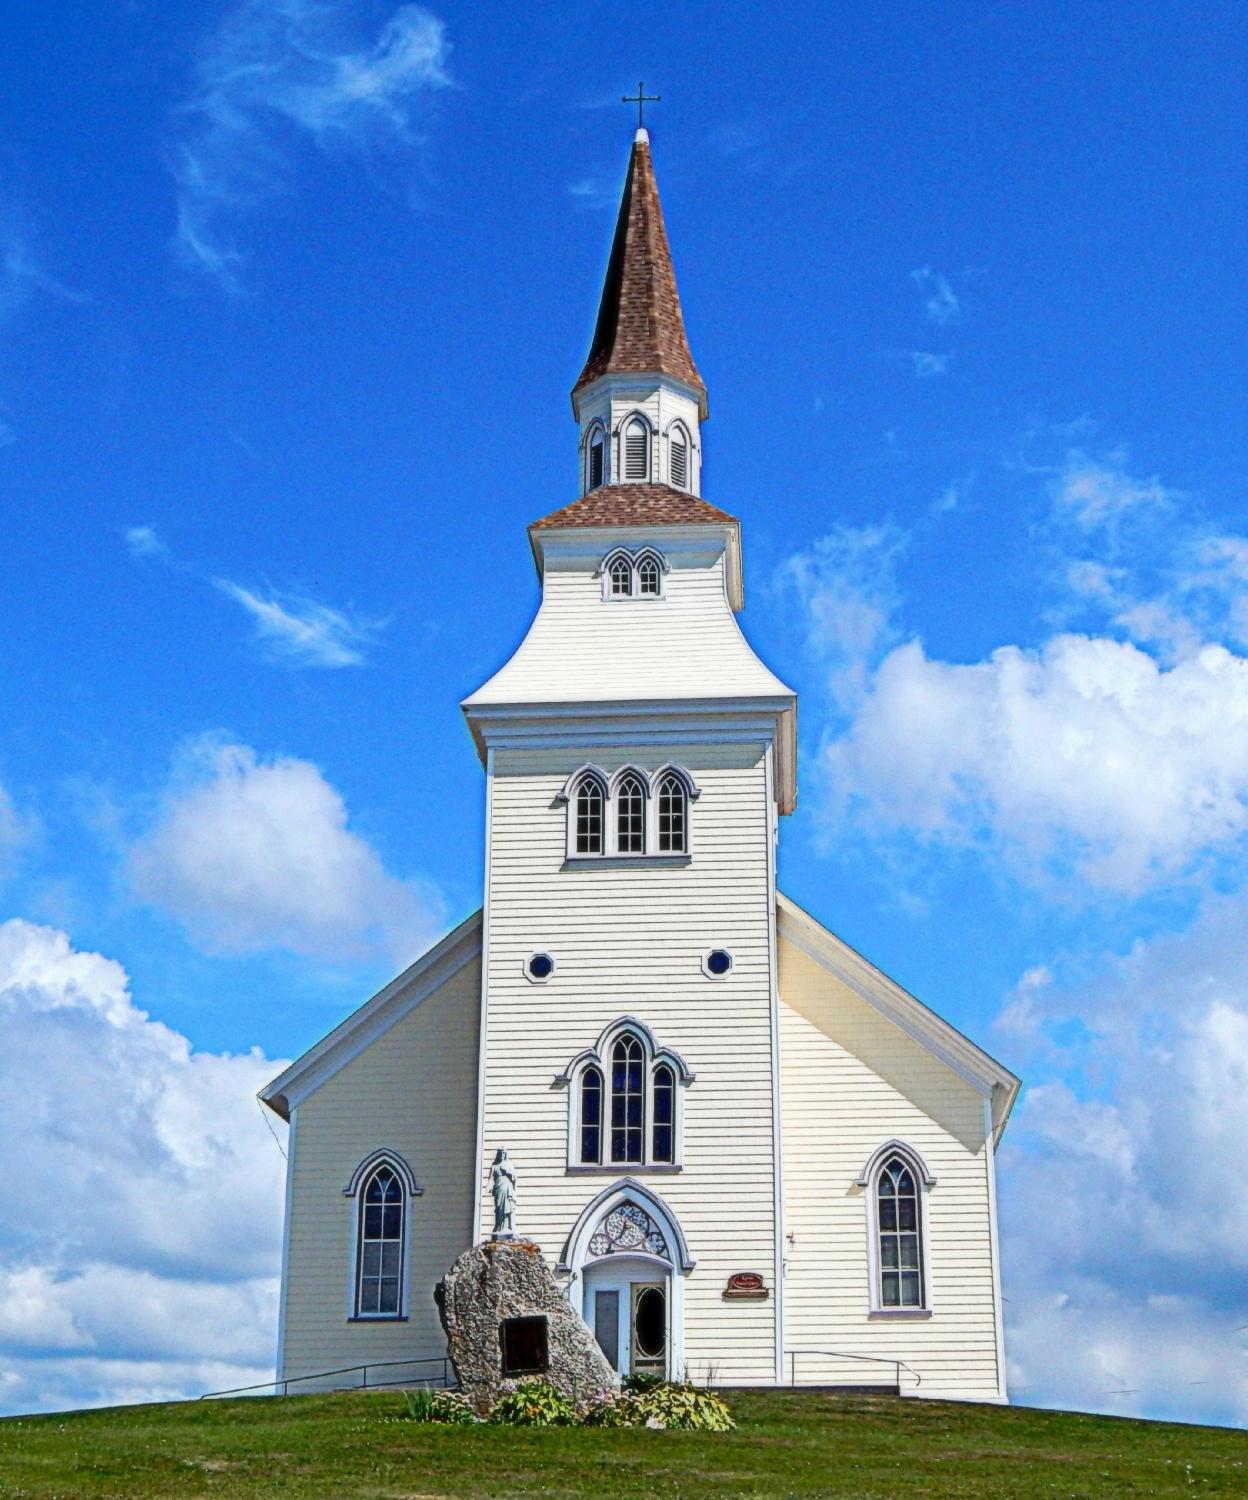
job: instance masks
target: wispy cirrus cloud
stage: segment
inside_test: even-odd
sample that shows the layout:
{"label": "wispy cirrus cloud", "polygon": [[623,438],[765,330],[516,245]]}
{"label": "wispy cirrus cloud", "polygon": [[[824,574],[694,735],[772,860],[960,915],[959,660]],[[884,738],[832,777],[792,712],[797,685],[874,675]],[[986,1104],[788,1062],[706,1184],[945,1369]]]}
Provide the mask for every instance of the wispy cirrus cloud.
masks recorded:
{"label": "wispy cirrus cloud", "polygon": [[228,227],[235,217],[280,190],[289,179],[299,147],[371,157],[387,150],[409,150],[419,143],[418,116],[423,96],[449,85],[449,45],[442,20],[418,4],[400,4],[372,37],[362,34],[357,8],[341,0],[240,0],[198,48],[191,94],[179,111],[171,165],[177,188],[176,249],[184,263],[213,277],[225,291],[239,292],[245,257]]}
{"label": "wispy cirrus cloud", "polygon": [[277,663],[301,667],[339,668],[362,665],[366,661],[365,648],[373,642],[385,621],[367,619],[346,611],[336,609],[304,596],[271,592],[265,595],[224,578],[214,579],[214,587],[241,606],[255,625],[255,641],[266,658]]}
{"label": "wispy cirrus cloud", "polygon": [[145,525],[138,525],[127,528],[123,535],[132,556],[137,558],[154,557],[168,557],[167,548],[152,527]]}
{"label": "wispy cirrus cloud", "polygon": [[910,350],[907,355],[914,375],[921,379],[947,375],[953,355],[947,353],[920,350]]}

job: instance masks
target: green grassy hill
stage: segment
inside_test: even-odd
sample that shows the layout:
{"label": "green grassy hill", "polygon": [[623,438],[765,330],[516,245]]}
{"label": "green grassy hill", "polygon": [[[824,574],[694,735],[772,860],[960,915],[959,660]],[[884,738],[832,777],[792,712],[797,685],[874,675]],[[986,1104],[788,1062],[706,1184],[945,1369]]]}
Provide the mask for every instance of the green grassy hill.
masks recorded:
{"label": "green grassy hill", "polygon": [[356,1394],[155,1405],[0,1421],[0,1495],[17,1497],[170,1496],[398,1497],[547,1495],[552,1496],[838,1496],[871,1497],[933,1496],[1052,1497],[1248,1495],[1248,1435],[1238,1431],[1009,1408],[816,1394],[744,1393],[730,1395],[739,1430],[727,1435],[634,1430],[441,1428],[402,1420],[401,1394]]}

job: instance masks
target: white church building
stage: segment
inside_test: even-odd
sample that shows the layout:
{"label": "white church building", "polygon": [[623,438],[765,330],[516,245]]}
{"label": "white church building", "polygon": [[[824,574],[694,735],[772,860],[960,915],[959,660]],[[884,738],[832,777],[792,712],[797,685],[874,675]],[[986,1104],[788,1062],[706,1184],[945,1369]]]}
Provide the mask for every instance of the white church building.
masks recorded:
{"label": "white church building", "polygon": [[492,1233],[491,1161],[505,1147],[518,1179],[515,1231],[536,1242],[615,1368],[742,1385],[887,1386],[926,1396],[1006,1400],[993,1155],[1020,1084],[1006,1069],[776,889],[778,826],[796,803],[795,695],[753,652],[737,623],[743,602],[740,522],[700,496],[707,393],[688,346],[645,129],[636,133],[590,355],[572,393],[579,434],[579,498],[530,525],[528,534],[541,586],[541,607],[516,654],[462,704],[486,776],[485,888],[481,907],[272,1082],[260,1098],[290,1125],[278,1379],[349,1384],[446,1351],[433,1289],[459,1253]]}

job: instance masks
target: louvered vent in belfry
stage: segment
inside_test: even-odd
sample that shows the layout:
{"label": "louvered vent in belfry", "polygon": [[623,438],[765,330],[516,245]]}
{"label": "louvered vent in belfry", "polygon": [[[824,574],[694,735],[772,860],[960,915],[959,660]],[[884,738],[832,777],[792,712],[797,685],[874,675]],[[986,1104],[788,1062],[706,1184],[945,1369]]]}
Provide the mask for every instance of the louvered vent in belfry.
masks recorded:
{"label": "louvered vent in belfry", "polygon": [[688,478],[688,447],[683,434],[675,433],[671,438],[670,457],[671,483],[675,487],[681,489],[687,488]]}
{"label": "louvered vent in belfry", "polygon": [[639,421],[635,421],[625,430],[624,479],[633,481],[644,480],[648,478],[648,456],[649,436],[645,425]]}
{"label": "louvered vent in belfry", "polygon": [[590,447],[589,472],[589,481],[588,488],[592,490],[602,485],[604,478],[604,446],[600,437],[595,437]]}

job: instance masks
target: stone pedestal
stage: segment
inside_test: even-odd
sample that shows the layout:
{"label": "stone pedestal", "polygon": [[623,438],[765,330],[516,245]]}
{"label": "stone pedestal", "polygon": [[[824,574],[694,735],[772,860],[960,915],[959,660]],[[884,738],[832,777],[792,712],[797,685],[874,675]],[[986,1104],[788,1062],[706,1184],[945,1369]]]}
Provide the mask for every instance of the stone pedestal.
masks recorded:
{"label": "stone pedestal", "polygon": [[[460,1256],[438,1286],[437,1299],[448,1342],[448,1353],[463,1391],[479,1415],[486,1415],[497,1399],[525,1378],[544,1378],[577,1403],[606,1397],[615,1391],[615,1376],[589,1329],[571,1307],[536,1245],[524,1238],[486,1240]],[[532,1324],[512,1325],[517,1337],[506,1340],[512,1350],[526,1350],[533,1364],[541,1364],[530,1352],[544,1343],[549,1368],[505,1369],[503,1324],[507,1319],[546,1319],[545,1339],[534,1339]]]}

